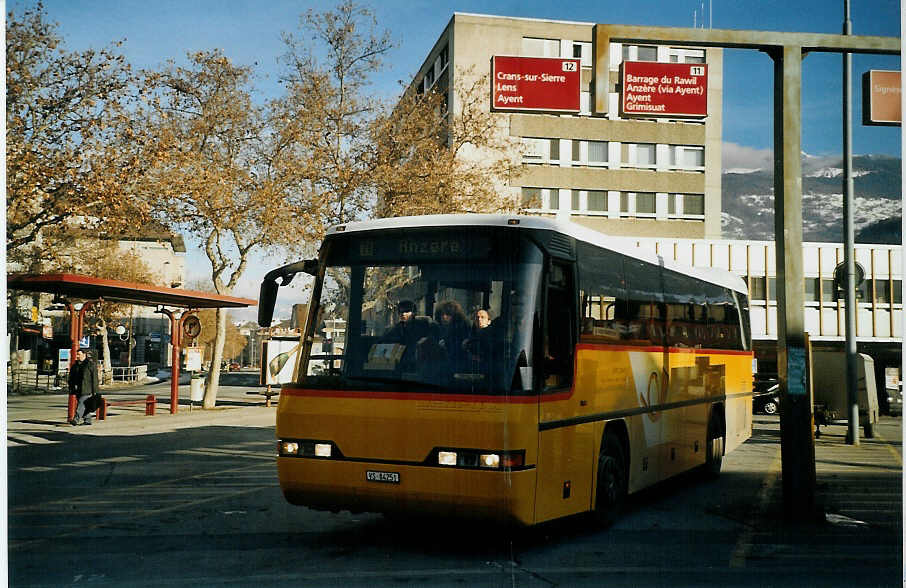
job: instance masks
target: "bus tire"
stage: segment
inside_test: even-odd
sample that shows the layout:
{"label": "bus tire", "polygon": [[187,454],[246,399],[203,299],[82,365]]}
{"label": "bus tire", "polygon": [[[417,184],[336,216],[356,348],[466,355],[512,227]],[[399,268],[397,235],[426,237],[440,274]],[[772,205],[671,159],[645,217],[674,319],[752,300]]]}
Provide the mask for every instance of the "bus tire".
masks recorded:
{"label": "bus tire", "polygon": [[599,456],[594,515],[597,522],[604,527],[609,526],[615,521],[622,509],[628,490],[628,480],[625,453],[625,449],[619,437],[613,431],[606,431]]}
{"label": "bus tire", "polygon": [[712,407],[709,418],[706,445],[706,452],[705,473],[710,477],[717,477],[720,473],[725,446],[725,427],[723,421],[723,411],[718,407]]}

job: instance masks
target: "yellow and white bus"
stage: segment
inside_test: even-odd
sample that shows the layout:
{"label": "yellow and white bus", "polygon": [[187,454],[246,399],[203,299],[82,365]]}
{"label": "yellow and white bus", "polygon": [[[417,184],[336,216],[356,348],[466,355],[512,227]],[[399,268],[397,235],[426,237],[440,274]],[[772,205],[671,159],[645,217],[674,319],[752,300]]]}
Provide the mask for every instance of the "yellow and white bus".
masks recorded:
{"label": "yellow and white bus", "polygon": [[[626,495],[693,468],[718,473],[723,455],[748,439],[752,429],[752,365],[746,284],[738,277],[723,271],[682,266],[577,225],[542,218],[489,215],[440,215],[351,223],[330,228],[316,260],[301,261],[269,272],[262,285],[258,323],[270,326],[278,288],[301,272],[315,276],[294,382],[282,386],[277,417],[279,481],[288,502],[319,509],[487,518],[527,525],[589,511],[606,524],[614,519]],[[462,314],[472,314],[486,310],[490,326],[463,325]],[[321,336],[329,323],[331,339]]]}

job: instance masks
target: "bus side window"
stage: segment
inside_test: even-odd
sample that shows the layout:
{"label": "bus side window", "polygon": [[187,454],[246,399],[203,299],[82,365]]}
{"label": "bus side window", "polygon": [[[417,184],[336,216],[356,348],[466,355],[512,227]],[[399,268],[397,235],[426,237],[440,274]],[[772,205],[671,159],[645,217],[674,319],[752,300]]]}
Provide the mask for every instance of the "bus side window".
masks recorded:
{"label": "bus side window", "polygon": [[573,355],[575,344],[575,328],[576,324],[575,309],[576,297],[571,268],[565,264],[554,262],[548,279],[544,342],[544,379],[546,388],[557,388],[569,385],[572,379]]}
{"label": "bus side window", "polygon": [[581,340],[591,343],[614,343],[620,339],[628,328],[627,317],[627,301],[625,291],[622,256],[613,252],[586,247],[579,243],[578,248],[578,279],[581,290],[580,298],[582,303],[580,310],[581,326]]}

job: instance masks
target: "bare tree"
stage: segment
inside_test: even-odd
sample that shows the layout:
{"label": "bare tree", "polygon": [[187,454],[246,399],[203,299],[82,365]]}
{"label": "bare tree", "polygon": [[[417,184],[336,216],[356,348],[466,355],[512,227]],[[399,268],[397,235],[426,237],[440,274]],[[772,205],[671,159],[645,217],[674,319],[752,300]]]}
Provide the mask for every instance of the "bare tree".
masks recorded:
{"label": "bare tree", "polygon": [[430,91],[423,94],[412,92],[405,93],[393,110],[376,119],[372,128],[374,167],[373,179],[378,195],[375,211],[376,216],[383,217],[468,212],[498,212],[515,210],[518,204],[500,190],[519,165],[516,156],[518,149],[499,116],[490,112],[488,106],[488,84],[486,76],[474,76],[471,71],[459,71],[456,80],[465,80],[452,88],[458,107],[456,112],[448,112],[447,93]]}
{"label": "bare tree", "polygon": [[130,69],[123,57],[114,53],[118,45],[98,51],[69,52],[64,49],[55,25],[47,22],[43,6],[39,3],[19,16],[9,12],[6,31],[6,76],[7,253],[9,260],[29,266],[53,243],[56,229],[105,225],[109,228],[140,222],[148,207],[123,189],[138,173],[139,163],[114,147],[112,138],[124,117],[124,106],[130,85]]}
{"label": "bare tree", "polygon": [[[152,202],[157,219],[171,229],[183,231],[199,239],[212,266],[212,283],[216,293],[230,295],[247,268],[250,253],[277,245],[300,247],[319,233],[320,204],[310,196],[300,151],[281,129],[285,121],[269,117],[265,109],[252,103],[251,68],[234,65],[222,52],[216,50],[189,54],[189,67],[183,68],[171,63],[160,72],[145,72],[144,85],[147,101],[144,112],[142,136],[155,138],[146,147],[156,160],[143,186],[143,194]],[[216,336],[213,344],[212,373],[205,392],[204,408],[215,407],[220,367],[226,336],[226,311],[218,308]]]}
{"label": "bare tree", "polygon": [[312,191],[323,205],[320,227],[356,219],[373,205],[373,188],[371,180],[371,151],[369,127],[379,111],[379,103],[367,90],[372,76],[381,68],[383,58],[393,48],[388,33],[375,31],[377,24],[371,11],[346,0],[331,11],[319,12],[309,11],[301,17],[301,35],[283,35],[288,49],[284,59],[288,69],[283,79],[287,93],[279,103],[286,124],[282,130],[308,157],[309,165],[306,174]]}

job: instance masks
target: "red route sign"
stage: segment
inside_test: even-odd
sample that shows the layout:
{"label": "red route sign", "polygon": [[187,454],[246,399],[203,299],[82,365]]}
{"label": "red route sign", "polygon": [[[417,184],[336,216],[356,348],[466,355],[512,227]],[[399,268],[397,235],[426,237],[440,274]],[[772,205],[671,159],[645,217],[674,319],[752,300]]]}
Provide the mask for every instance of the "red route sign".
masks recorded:
{"label": "red route sign", "polygon": [[580,59],[526,57],[493,56],[491,71],[492,109],[500,111],[535,111],[580,112],[580,86],[581,76]]}
{"label": "red route sign", "polygon": [[623,63],[621,113],[627,115],[686,117],[707,117],[707,83],[708,65],[653,62],[638,62],[628,61]]}

